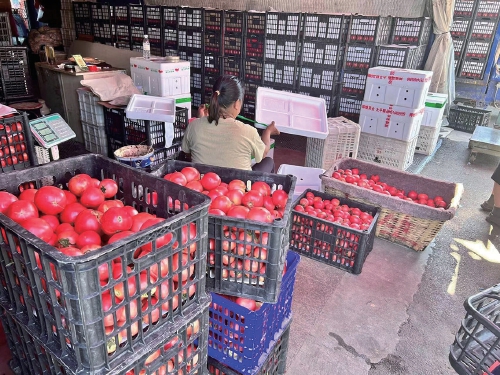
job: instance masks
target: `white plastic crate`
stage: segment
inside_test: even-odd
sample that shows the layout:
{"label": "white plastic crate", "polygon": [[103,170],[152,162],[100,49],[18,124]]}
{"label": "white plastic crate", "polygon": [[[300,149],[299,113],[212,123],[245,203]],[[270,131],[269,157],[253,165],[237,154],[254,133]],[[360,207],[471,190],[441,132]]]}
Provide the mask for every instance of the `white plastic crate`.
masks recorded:
{"label": "white plastic crate", "polygon": [[108,156],[108,148],[107,137],[106,132],[104,127],[96,126],[90,123],[86,123],[82,121],[82,126],[85,145],[85,149],[93,153],[100,154],[104,156]]}
{"label": "white plastic crate", "polygon": [[408,141],[418,136],[425,108],[413,109],[385,104],[369,102],[363,102],[361,109],[359,122],[362,132],[404,141]]}
{"label": "white plastic crate", "polygon": [[430,127],[434,127],[441,128],[442,120],[448,98],[448,94],[432,93],[428,93],[425,104],[425,109],[424,114],[422,120],[422,126]]}
{"label": "white plastic crate", "polygon": [[127,118],[174,123],[175,121],[175,99],[171,98],[143,95],[133,94],[126,108],[125,112]]}
{"label": "white plastic crate", "polygon": [[358,159],[376,163],[386,166],[401,170],[405,170],[413,163],[413,159],[418,137],[415,138],[408,142],[402,141],[365,133],[361,133],[358,151]]}
{"label": "white plastic crate", "polygon": [[410,108],[420,108],[425,105],[425,101],[430,85],[433,73],[428,71],[412,70],[384,67],[376,67],[369,69],[366,85],[364,100],[372,102],[390,104]]}
{"label": "white plastic crate", "polygon": [[415,153],[427,155],[431,155],[435,149],[439,138],[440,129],[439,127],[435,127],[421,126],[416,146]]}
{"label": "white plastic crate", "polygon": [[327,118],[329,134],[325,140],[314,138],[308,138],[307,143],[305,167],[329,169],[336,160],[343,158],[357,158],[359,140],[361,128],[358,124],[343,117]]}
{"label": "white plastic crate", "polygon": [[80,111],[80,117],[81,121],[92,124],[98,126],[103,127],[105,126],[104,117],[104,111],[102,106],[96,103],[100,100],[90,89],[86,87],[82,87],[77,89]]}
{"label": "white plastic crate", "polygon": [[282,164],[278,169],[277,174],[284,175],[294,175],[297,179],[296,184],[294,192],[294,201],[307,189],[312,189],[317,191],[321,191],[321,180],[320,176],[325,172],[325,169],[304,167],[286,164]]}

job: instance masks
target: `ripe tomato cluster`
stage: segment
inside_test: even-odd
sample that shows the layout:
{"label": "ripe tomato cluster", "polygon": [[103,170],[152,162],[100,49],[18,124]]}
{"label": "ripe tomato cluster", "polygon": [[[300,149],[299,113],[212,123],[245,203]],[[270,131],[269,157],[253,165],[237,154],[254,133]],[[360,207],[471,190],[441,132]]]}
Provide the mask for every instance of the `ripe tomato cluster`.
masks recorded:
{"label": "ripe tomato cluster", "polygon": [[288,200],[288,194],[281,189],[271,192],[271,188],[267,183],[260,181],[254,182],[247,192],[247,186],[245,182],[237,179],[233,180],[228,183],[222,182],[220,176],[213,172],[209,172],[201,176],[199,171],[195,168],[191,167],[185,167],[179,172],[170,173],[164,176],[164,179],[202,193],[210,197],[212,201],[209,212],[210,215],[225,216],[262,222],[271,223],[276,219],[283,217],[286,204]]}
{"label": "ripe tomato cluster", "polygon": [[403,190],[380,181],[380,177],[377,175],[373,175],[368,178],[366,174],[360,174],[359,168],[354,168],[352,169],[340,169],[332,173],[332,178],[367,189],[398,198],[404,200],[410,201],[419,204],[437,208],[444,209],[448,207],[448,203],[440,196],[430,197],[426,194],[413,191],[407,193]]}
{"label": "ripe tomato cluster", "polygon": [[20,121],[10,124],[1,123],[0,119],[0,166],[3,168],[20,163],[29,162],[29,157],[27,151],[27,146],[23,130],[23,126]]}
{"label": "ripe tomato cluster", "polygon": [[[256,311],[260,309],[264,303],[248,298],[231,296],[219,294],[219,296],[220,296],[241,306],[251,311]],[[217,304],[213,304],[213,308],[218,309]],[[225,306],[221,306],[222,308],[226,308]]]}
{"label": "ripe tomato cluster", "polygon": [[[194,343],[187,346],[185,350],[186,358],[185,357],[182,341],[183,341],[182,336],[176,334],[176,336],[160,348],[155,351],[150,355],[146,359],[144,366],[148,366],[158,360],[161,361],[161,366],[153,373],[156,375],[163,375],[172,374],[175,370],[175,364],[177,363],[179,367],[186,359],[186,373],[189,373],[193,367],[196,367],[199,361],[199,355],[196,353],[197,347]],[[199,333],[200,327],[200,321],[196,320],[186,328],[186,342],[191,342],[193,336],[195,336]],[[165,354],[172,349],[175,353],[176,348],[178,352],[171,358],[167,360],[165,357],[162,357],[162,349]],[[136,373],[134,369],[127,371],[125,375],[135,375]],[[145,375],[148,371],[145,369],[138,371],[138,375]],[[179,375],[184,374],[182,367],[178,372]]]}
{"label": "ripe tomato cluster", "polygon": [[[335,198],[329,200],[325,200],[318,196],[314,196],[313,192],[307,192],[305,197],[300,199],[299,204],[295,206],[294,211],[305,213],[310,216],[314,216],[318,218],[359,230],[367,230],[373,220],[373,216],[370,213],[362,211],[358,208],[352,208],[347,205],[340,205],[339,199]],[[325,231],[325,225],[318,222],[316,230]],[[296,214],[293,222],[300,219]],[[333,229],[331,226],[328,233],[332,234]]]}

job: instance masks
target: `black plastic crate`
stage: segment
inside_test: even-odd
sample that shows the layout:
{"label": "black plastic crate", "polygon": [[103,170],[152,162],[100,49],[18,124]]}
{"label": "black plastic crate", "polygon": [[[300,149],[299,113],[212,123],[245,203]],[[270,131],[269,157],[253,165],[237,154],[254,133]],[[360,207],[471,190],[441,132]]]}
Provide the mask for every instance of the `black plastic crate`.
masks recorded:
{"label": "black plastic crate", "polygon": [[322,68],[318,67],[301,66],[299,69],[299,78],[297,86],[297,90],[307,89],[311,89],[323,92],[328,92],[333,95],[333,90],[336,85],[339,81],[339,76],[340,74],[337,70],[326,67]]}
{"label": "black plastic crate", "polygon": [[181,143],[177,143],[167,148],[162,148],[154,150],[154,159],[151,164],[151,168],[155,168],[169,160],[177,160],[181,151]]}
{"label": "black plastic crate", "polygon": [[368,74],[355,71],[351,71],[345,70],[341,81],[342,83],[341,93],[345,95],[354,95],[363,98],[365,90],[367,78]]}
{"label": "black plastic crate", "polygon": [[220,55],[214,54],[205,54],[204,57],[204,74],[206,75],[210,75],[214,76],[216,75],[220,75],[222,70],[222,58]]}
{"label": "black plastic crate", "polygon": [[242,64],[242,59],[238,57],[230,57],[226,56],[222,58],[223,60],[223,74],[235,76],[241,78],[239,79],[244,79],[244,76]]}
{"label": "black plastic crate", "polygon": [[99,42],[99,43],[111,45],[113,41],[113,36],[112,27],[113,27],[109,21],[102,22],[92,21],[92,31],[94,38],[94,42]]}
{"label": "black plastic crate", "polygon": [[129,21],[131,26],[134,25],[145,27],[145,17],[144,6],[142,5],[138,5],[130,4],[129,7]]}
{"label": "black plastic crate", "polygon": [[336,103],[337,97],[335,96],[335,92],[338,84],[334,84],[334,89],[330,92],[324,90],[320,90],[306,87],[299,87],[297,91],[298,94],[324,99],[326,106],[326,110],[328,117],[333,117],[334,112],[336,108]]}
{"label": "black plastic crate", "polygon": [[34,151],[34,146],[33,137],[30,128],[27,115],[25,113],[21,114],[0,118],[0,140],[2,155],[0,158],[0,173],[9,172],[25,169],[38,164]]}
{"label": "black plastic crate", "polygon": [[146,27],[154,27],[161,28],[162,26],[162,7],[160,6],[144,6],[144,16]]}
{"label": "black plastic crate", "polygon": [[178,40],[177,31],[176,29],[166,28],[162,28],[162,34],[164,53],[165,55],[165,50],[171,50],[176,51],[178,48]]}
{"label": "black plastic crate", "polygon": [[[208,316],[208,304],[209,300],[206,296],[199,309],[187,309],[186,314],[173,324],[169,324],[162,332],[157,332],[134,351],[121,356],[123,357],[113,368],[113,373],[128,374],[132,373],[145,374],[147,369],[156,373],[166,373],[167,367],[176,373],[191,375],[203,373],[206,369],[207,362]],[[54,347],[47,343],[32,330],[16,320],[16,317],[6,312],[2,320],[14,338],[13,344],[26,363],[23,365],[24,374],[65,374],[69,375],[94,374],[105,374],[111,372],[109,368],[91,370],[78,368],[76,361],[72,361]]]}
{"label": "black plastic crate", "polygon": [[295,88],[295,84],[297,80],[297,69],[295,63],[285,64],[281,63],[269,62],[265,62],[264,64],[263,85],[278,88],[292,90]]}
{"label": "black plastic crate", "polygon": [[459,60],[461,58],[466,46],[467,42],[467,38],[463,37],[452,36],[453,47],[454,46],[455,61]]}
{"label": "black plastic crate", "polygon": [[[0,12],[0,46],[8,46],[12,45],[12,33],[10,25],[9,17],[9,13],[7,12]],[[70,22],[74,22],[72,18]]]}
{"label": "black plastic crate", "polygon": [[203,88],[203,84],[204,80],[202,70],[200,69],[195,70],[191,69],[190,85],[191,89],[198,90],[202,90]]}
{"label": "black plastic crate", "polygon": [[477,3],[476,14],[476,18],[498,18],[500,14],[500,1],[498,0],[479,0]]}
{"label": "black plastic crate", "polygon": [[308,189],[295,201],[297,202],[309,192],[313,192],[314,196],[320,197],[324,200],[338,199],[341,205],[346,205],[352,208],[357,208],[373,216],[373,220],[367,230],[360,230],[312,216],[304,212],[292,211],[291,237],[290,248],[300,254],[354,274],[360,274],[365,261],[372,249],[375,236],[375,229],[379,214],[379,208],[353,200]]}
{"label": "black plastic crate", "polygon": [[387,44],[390,37],[392,25],[392,17],[371,16],[353,15],[350,24],[348,39],[348,43],[360,43],[378,45]]}
{"label": "black plastic crate", "polygon": [[350,15],[338,14],[304,14],[303,17],[304,21],[303,28],[303,35],[304,41],[310,40],[325,41],[338,41],[341,43],[345,43],[349,29],[350,19]]}
{"label": "black plastic crate", "polygon": [[362,104],[363,98],[358,96],[341,94],[339,97],[337,105],[337,110],[336,114],[339,118],[341,116],[358,123]]}
{"label": "black plastic crate", "polygon": [[230,10],[226,10],[224,13],[224,31],[232,33],[239,33],[241,34],[247,30],[245,26],[245,17],[246,11]]}
{"label": "black plastic crate", "polygon": [[259,59],[249,58],[243,59],[244,80],[246,81],[248,80],[262,82],[263,76],[264,65],[263,61]]}
{"label": "black plastic crate", "polygon": [[454,17],[464,17],[473,18],[475,11],[477,1],[475,0],[456,0],[455,2]]}
{"label": "black plastic crate", "polygon": [[224,39],[223,48],[225,56],[244,56],[245,43],[243,35],[240,33],[234,33],[226,32],[224,35]]}
{"label": "black plastic crate", "polygon": [[[49,175],[53,180],[53,185],[64,186],[75,173],[85,173],[95,178],[113,178],[121,186],[116,197],[140,211],[146,211],[166,219],[153,227],[79,257],[69,257],[39,239],[5,216],[0,215],[0,227],[5,234],[1,240],[0,253],[9,282],[8,291],[17,297],[9,308],[20,323],[30,328],[33,335],[42,340],[44,345],[55,353],[72,372],[101,369],[105,372],[121,363],[133,352],[142,350],[149,340],[155,341],[157,334],[165,334],[162,328],[169,327],[190,311],[197,311],[206,299],[205,286],[206,262],[208,198],[203,195],[98,155],[89,154],[58,161],[10,174],[8,179],[0,180],[0,188],[17,195],[19,185],[32,180],[39,189]],[[194,228],[197,233],[181,246],[171,242],[163,246],[157,241],[168,233],[181,240],[183,228]],[[121,263],[123,276],[114,275],[111,281],[101,284],[99,276],[103,267],[109,270],[115,262]],[[113,332],[106,331],[103,320],[110,314],[116,323],[124,310],[126,312],[123,326],[115,325]],[[150,243],[155,251],[155,257],[133,258],[137,248]],[[138,309],[137,318],[132,318],[134,301],[139,304],[138,296],[149,301],[147,309]],[[147,275],[147,286],[133,292],[126,285],[133,282],[138,287],[141,273]],[[118,300],[111,299],[111,309],[103,311],[102,294],[113,293]],[[164,261],[169,262],[169,272],[156,278],[150,277],[155,268],[164,267]],[[145,324],[156,321],[154,308],[163,310],[156,324]],[[116,288],[124,287],[127,292],[120,299]],[[165,291],[165,296],[155,295],[156,290]],[[26,306],[36,306],[40,308],[34,311]],[[153,304],[153,295],[159,300]],[[32,293],[28,292],[26,286],[31,287]],[[126,265],[132,266],[129,273]],[[181,279],[188,282],[181,285]]]}
{"label": "black plastic crate", "polygon": [[97,21],[106,22],[110,23],[111,19],[111,9],[112,7],[108,4],[102,4],[90,3],[90,6],[92,21]]}
{"label": "black plastic crate", "polygon": [[178,23],[178,11],[177,7],[167,6],[162,6],[161,9],[163,23],[163,27],[173,29],[177,29]]}
{"label": "black plastic crate", "polygon": [[91,20],[91,16],[90,3],[88,2],[72,2],[73,8],[73,12],[75,20],[84,20],[89,21]]}
{"label": "black plastic crate", "polygon": [[[289,196],[284,211],[283,218],[272,223],[264,223],[227,217],[209,215],[208,235],[212,242],[215,253],[215,268],[209,271],[207,275],[207,290],[218,293],[255,299],[264,302],[276,303],[279,296],[280,287],[289,239],[289,222],[296,180],[294,176],[279,175],[260,172],[241,170],[175,161],[169,161],[153,173],[157,176],[162,177],[166,174],[178,171],[187,166],[192,166],[198,169],[201,174],[212,172],[218,174],[223,182],[228,183],[236,178],[248,183],[253,183],[257,181],[263,181],[276,188],[281,187]],[[230,247],[234,244],[243,244],[244,246],[259,247],[267,250],[267,260],[259,260],[266,265],[265,275],[259,272],[244,271],[245,274],[252,276],[245,280],[241,271],[233,268],[229,265],[225,266],[222,261],[222,245],[226,240]],[[246,232],[249,236],[240,240],[237,237],[225,236],[226,226],[233,230]],[[256,262],[256,258],[246,255],[237,255],[243,261]],[[230,277],[230,275],[223,275],[224,271],[236,271],[240,277]],[[258,239],[265,233],[268,233],[268,241]]]}
{"label": "black plastic crate", "polygon": [[136,45],[140,45],[142,49],[142,44],[144,39],[145,29],[144,25],[131,25],[130,27],[131,43]]}
{"label": "black plastic crate", "polygon": [[114,5],[112,9],[113,14],[112,17],[116,25],[130,25],[129,20],[129,7],[126,5]]}
{"label": "black plastic crate", "polygon": [[213,31],[221,34],[223,30],[224,12],[223,10],[207,8],[204,8],[204,29],[207,30]]}
{"label": "black plastic crate", "polygon": [[189,29],[202,30],[204,26],[204,8],[192,8],[183,6],[178,8],[177,18],[178,24],[179,29],[183,28],[184,29]]}
{"label": "black plastic crate", "polygon": [[223,46],[223,39],[222,34],[221,32],[209,31],[205,31],[204,34],[204,49],[205,53],[212,53],[222,55],[224,50]]}
{"label": "black plastic crate", "polygon": [[10,46],[8,47],[0,47],[0,64],[1,96],[4,101],[9,102],[19,99],[24,99],[33,98],[34,94],[33,83],[31,78],[28,51],[27,47],[18,47]]}
{"label": "black plastic crate", "polygon": [[181,50],[203,51],[204,41],[204,33],[200,30],[188,30],[178,29],[178,49]]}
{"label": "black plastic crate", "polygon": [[247,34],[245,41],[245,49],[246,57],[259,58],[264,58],[265,38],[263,35],[255,34]]}
{"label": "black plastic crate", "polygon": [[379,66],[399,68],[406,69],[416,69],[420,61],[417,59],[418,47],[416,46],[387,45],[386,45],[383,45],[378,48],[377,56],[375,66]]}
{"label": "black plastic crate", "polygon": [[302,65],[325,67],[329,69],[334,68],[340,69],[343,60],[344,46],[339,43],[324,41],[303,40],[302,44],[301,61]]}
{"label": "black plastic crate", "polygon": [[448,117],[449,126],[454,129],[470,133],[473,133],[477,126],[488,126],[490,119],[491,111],[475,108],[463,106],[458,106],[450,108],[450,113]]}
{"label": "black plastic crate", "polygon": [[245,81],[244,79],[245,93],[245,98],[244,102],[248,100],[255,102],[257,89],[261,86],[261,80],[258,81],[247,79]]}
{"label": "black plastic crate", "polygon": [[204,94],[202,90],[196,90],[192,89],[191,92],[192,106],[197,109],[202,103],[205,104],[206,104],[203,99],[204,99]]}
{"label": "black plastic crate", "polygon": [[393,22],[393,27],[390,40],[390,44],[399,44],[422,45],[427,45],[429,41],[432,30],[432,21],[429,17],[411,18],[406,18],[396,17]]}
{"label": "black plastic crate", "polygon": [[347,44],[344,59],[344,69],[356,69],[366,71],[373,66],[377,53],[377,46],[372,45],[354,44]]}
{"label": "black plastic crate", "polygon": [[[288,352],[290,327],[288,327],[286,331],[281,335],[274,346],[269,351],[262,365],[254,372],[251,373],[254,375],[283,375],[286,371],[286,361]],[[208,374],[211,375],[243,375],[242,374],[228,367],[212,358],[208,357]]]}
{"label": "black plastic crate", "polygon": [[269,11],[271,12],[266,12],[266,22],[265,33],[266,37],[272,37],[274,38],[279,37],[298,38],[302,25],[302,13],[275,12]]}
{"label": "black plastic crate", "polygon": [[487,65],[487,60],[485,59],[467,58],[463,58],[458,72],[458,77],[467,79],[476,80],[483,80],[484,76]]}
{"label": "black plastic crate", "polygon": [[459,17],[461,18],[455,18],[453,21],[450,31],[452,37],[468,37],[469,30],[471,26],[472,21],[473,20],[469,18],[465,18]]}
{"label": "black plastic crate", "polygon": [[115,32],[116,44],[118,48],[126,49],[130,49],[131,47],[130,25],[115,25]]}
{"label": "black plastic crate", "polygon": [[426,60],[427,45],[420,45],[422,46],[418,46],[414,57],[414,61],[413,63],[414,69],[419,70],[423,70],[425,66]]}
{"label": "black plastic crate", "polygon": [[247,34],[251,34],[264,36],[266,33],[266,12],[245,12],[245,18],[246,30]]}
{"label": "black plastic crate", "polygon": [[191,71],[195,71],[200,70],[203,68],[203,55],[201,51],[200,52],[192,51],[186,50],[188,51],[179,51],[179,55],[180,59],[185,60],[190,62],[191,66],[190,65]]}
{"label": "black plastic crate", "polygon": [[256,104],[255,99],[253,100],[245,100],[243,103],[243,110],[242,108],[243,116],[252,120],[256,118],[255,117]]}
{"label": "black plastic crate", "polygon": [[457,373],[463,375],[473,374],[484,375],[491,375],[497,373],[498,370],[494,371],[498,366],[500,362],[500,331],[499,327],[500,307],[500,285],[496,285],[468,298],[464,303],[466,314],[455,337],[454,341],[450,348],[449,359],[452,366]]}
{"label": "black plastic crate", "polygon": [[75,30],[77,38],[80,38],[81,36],[85,36],[87,37],[92,36],[92,24],[90,20],[76,20],[75,23]]}
{"label": "black plastic crate", "polygon": [[163,51],[162,32],[162,28],[153,23],[151,24],[146,24],[145,32],[148,36],[150,43],[150,52],[151,56],[163,56]]}
{"label": "black plastic crate", "polygon": [[490,49],[492,45],[490,41],[473,40],[469,40],[465,49],[464,58],[468,58],[487,59],[489,55]]}
{"label": "black plastic crate", "polygon": [[475,19],[472,23],[470,34],[470,38],[474,40],[483,40],[490,41],[494,38],[496,31],[498,20],[496,19]]}
{"label": "black plastic crate", "polygon": [[300,44],[298,39],[296,38],[291,39],[283,37],[270,36],[266,36],[265,43],[264,51],[264,55],[265,61],[286,62],[292,62],[296,61],[299,54],[300,49]]}

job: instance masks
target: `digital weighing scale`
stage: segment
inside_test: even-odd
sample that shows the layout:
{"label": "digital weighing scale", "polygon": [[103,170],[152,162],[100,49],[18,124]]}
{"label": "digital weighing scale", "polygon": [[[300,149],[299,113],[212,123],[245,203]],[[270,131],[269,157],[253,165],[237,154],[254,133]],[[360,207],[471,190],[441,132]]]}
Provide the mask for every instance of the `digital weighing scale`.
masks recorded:
{"label": "digital weighing scale", "polygon": [[29,121],[31,131],[38,142],[41,145],[45,148],[50,148],[71,139],[76,137],[76,134],[59,114],[55,113]]}

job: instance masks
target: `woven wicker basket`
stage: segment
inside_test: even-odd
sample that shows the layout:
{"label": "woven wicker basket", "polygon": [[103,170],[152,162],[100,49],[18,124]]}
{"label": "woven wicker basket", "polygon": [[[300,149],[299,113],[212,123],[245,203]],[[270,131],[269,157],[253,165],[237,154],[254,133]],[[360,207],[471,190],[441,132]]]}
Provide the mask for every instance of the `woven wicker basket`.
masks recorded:
{"label": "woven wicker basket", "polygon": [[359,124],[353,122],[343,117],[338,117],[334,118],[328,118],[328,126],[329,134],[327,138],[323,140],[314,138],[307,138],[306,161],[304,166],[314,168],[329,169],[336,160],[344,158],[357,158],[358,146],[361,132]]}
{"label": "woven wicker basket", "polygon": [[[341,197],[345,197],[355,201],[373,205],[382,208],[376,230],[376,236],[407,247],[417,251],[422,251],[431,243],[443,226],[446,221],[452,219],[459,204],[463,191],[463,185],[459,183],[451,183],[432,179],[358,160],[348,159],[343,159],[338,161],[321,177],[323,192]],[[358,168],[360,172],[369,175],[376,174],[380,176],[380,180],[404,190],[409,191],[413,190],[433,196],[441,195],[446,202],[450,202],[449,207],[445,210],[421,205],[386,195],[337,180],[331,177],[333,172],[339,169],[351,169]]]}

